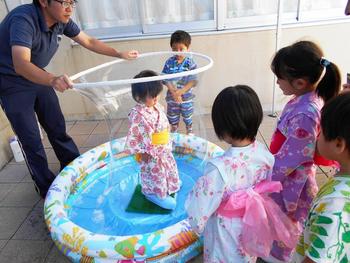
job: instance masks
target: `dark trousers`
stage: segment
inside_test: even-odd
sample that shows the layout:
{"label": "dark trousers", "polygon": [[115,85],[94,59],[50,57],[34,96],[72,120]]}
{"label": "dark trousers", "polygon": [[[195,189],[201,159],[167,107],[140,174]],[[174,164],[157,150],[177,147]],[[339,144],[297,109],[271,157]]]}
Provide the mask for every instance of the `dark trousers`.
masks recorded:
{"label": "dark trousers", "polygon": [[39,122],[47,134],[48,138],[59,161],[62,169],[79,155],[79,151],[76,145],[72,139],[66,132],[65,120],[61,110],[57,96],[53,88],[39,85],[34,87],[28,87],[27,90],[0,96],[1,103],[7,117],[11,124],[14,131],[18,137],[23,151],[24,151],[26,162],[32,177],[36,185],[39,189],[41,197],[45,197],[48,190],[56,175],[49,170],[46,154],[41,139],[36,117],[37,114]]}

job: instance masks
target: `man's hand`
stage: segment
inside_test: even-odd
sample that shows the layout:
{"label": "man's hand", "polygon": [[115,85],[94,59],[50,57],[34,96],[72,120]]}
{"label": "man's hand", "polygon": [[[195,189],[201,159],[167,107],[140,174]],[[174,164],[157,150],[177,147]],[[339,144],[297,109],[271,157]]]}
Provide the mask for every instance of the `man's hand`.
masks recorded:
{"label": "man's hand", "polygon": [[56,90],[60,92],[64,92],[65,90],[70,89],[73,87],[73,83],[67,75],[63,75],[59,76],[53,77],[51,81],[50,82],[51,86]]}
{"label": "man's hand", "polygon": [[118,57],[123,59],[132,60],[130,59],[135,59],[137,58],[139,54],[138,51],[134,50],[130,50],[132,51],[124,51],[118,52]]}

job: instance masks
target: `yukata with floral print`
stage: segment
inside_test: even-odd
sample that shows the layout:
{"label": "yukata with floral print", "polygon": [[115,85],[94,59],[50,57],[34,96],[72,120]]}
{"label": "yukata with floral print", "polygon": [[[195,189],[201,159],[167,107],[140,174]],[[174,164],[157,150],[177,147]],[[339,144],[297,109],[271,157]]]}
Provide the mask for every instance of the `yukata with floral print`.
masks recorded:
{"label": "yukata with floral print", "polygon": [[[281,182],[283,186],[283,190],[279,193],[274,193],[270,195],[285,213],[301,227],[307,217],[311,203],[317,192],[318,188],[315,178],[316,172],[316,166],[314,162],[314,158],[316,145],[316,140],[319,133],[320,125],[320,111],[323,105],[322,99],[313,91],[308,93],[291,99],[286,105],[278,122],[277,128],[273,136],[271,144],[273,145],[276,136],[284,136],[285,141],[275,154],[275,164],[273,169],[272,180]],[[286,250],[286,259],[290,254],[291,250],[284,247],[284,245],[276,242],[272,251],[272,255],[276,257],[281,256]]]}
{"label": "yukata with floral print", "polygon": [[135,154],[136,161],[140,164],[141,189],[144,196],[147,200],[165,209],[172,210],[176,208],[176,196],[171,194],[177,192],[180,188],[180,182],[176,163],[172,153],[172,142],[169,133],[169,124],[162,107],[158,102],[163,88],[161,81],[146,79],[152,77],[156,77],[157,73],[151,70],[143,70],[133,78],[140,81],[131,84],[131,92],[133,99],[137,102],[136,106],[132,108],[129,114],[129,118],[130,126],[126,140],[124,152],[117,154],[121,156],[126,155]]}
{"label": "yukata with floral print", "polygon": [[157,104],[152,107],[148,107],[139,103],[130,111],[129,116],[130,128],[127,136],[126,145],[126,150],[129,154],[142,153],[146,153],[151,157],[147,160],[140,161],[142,193],[147,194],[155,194],[162,199],[169,195],[178,191],[179,189],[179,179],[177,166],[172,153],[172,142],[170,141],[164,145],[152,145],[152,134],[166,130],[169,130],[169,123],[161,105]]}
{"label": "yukata with floral print", "polygon": [[[316,172],[316,164],[327,160],[318,155],[316,151],[316,141],[320,131],[320,113],[324,103],[337,96],[339,92],[341,82],[340,71],[336,65],[324,58],[323,50],[316,44],[310,41],[299,41],[291,45],[281,48],[275,55],[271,63],[271,69],[277,78],[277,82],[284,95],[293,96],[291,100],[287,103],[282,113],[271,142],[270,149],[275,156],[275,164],[273,169],[272,180],[282,182],[283,191],[270,195],[285,213],[301,230],[307,217],[312,201],[316,194],[318,189],[315,178]],[[290,262],[293,251],[280,243],[275,241],[269,257],[263,259],[268,262]]]}
{"label": "yukata with floral print", "polygon": [[303,262],[306,256],[315,262],[326,263],[333,263],[338,262],[345,263],[350,261],[350,177],[339,177],[332,178],[320,189],[314,201],[305,225],[305,229],[299,241],[293,262]]}
{"label": "yukata with floral print", "polygon": [[218,215],[216,212],[222,202],[229,198],[232,193],[238,190],[249,188],[262,181],[270,177],[274,161],[272,154],[260,142],[256,141],[245,147],[232,147],[225,152],[223,156],[212,159],[207,165],[204,176],[200,177],[188,198],[185,205],[189,218],[190,223],[196,233],[199,234],[203,233],[204,239],[204,262],[223,262],[227,263],[248,262],[255,262],[256,258],[245,253],[242,248],[240,242],[242,226],[242,218],[229,218]]}

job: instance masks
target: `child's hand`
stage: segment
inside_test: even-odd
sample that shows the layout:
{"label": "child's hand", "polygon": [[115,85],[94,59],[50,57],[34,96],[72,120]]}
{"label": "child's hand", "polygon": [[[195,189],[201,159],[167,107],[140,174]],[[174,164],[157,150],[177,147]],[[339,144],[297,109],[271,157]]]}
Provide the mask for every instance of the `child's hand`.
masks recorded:
{"label": "child's hand", "polygon": [[182,97],[183,93],[184,95],[183,89],[177,89],[175,92],[174,97],[176,102],[179,103],[183,102]]}
{"label": "child's hand", "polygon": [[180,96],[176,95],[173,95],[173,97],[176,103],[182,103],[183,102],[181,94]]}
{"label": "child's hand", "polygon": [[175,92],[176,96],[180,96],[180,97],[185,93],[184,90],[185,89],[177,89]]}
{"label": "child's hand", "polygon": [[139,163],[144,162],[146,163],[150,162],[151,158],[152,158],[151,155],[150,155],[146,153],[136,153],[135,156],[135,161],[136,159],[137,163],[141,164]]}
{"label": "child's hand", "polygon": [[180,103],[183,102],[182,99],[181,94],[179,97],[177,90],[175,89],[171,90],[169,90],[171,95],[176,103]]}

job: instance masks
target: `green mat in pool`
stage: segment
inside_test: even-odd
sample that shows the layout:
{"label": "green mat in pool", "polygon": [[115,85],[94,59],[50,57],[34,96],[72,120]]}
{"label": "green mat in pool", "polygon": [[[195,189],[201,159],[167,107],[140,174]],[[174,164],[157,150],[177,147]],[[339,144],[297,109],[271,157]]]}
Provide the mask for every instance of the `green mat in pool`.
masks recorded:
{"label": "green mat in pool", "polygon": [[132,197],[126,209],[127,212],[141,213],[150,214],[168,214],[172,212],[172,210],[170,210],[162,208],[150,201],[145,198],[141,191],[141,185],[137,185],[134,192]]}

